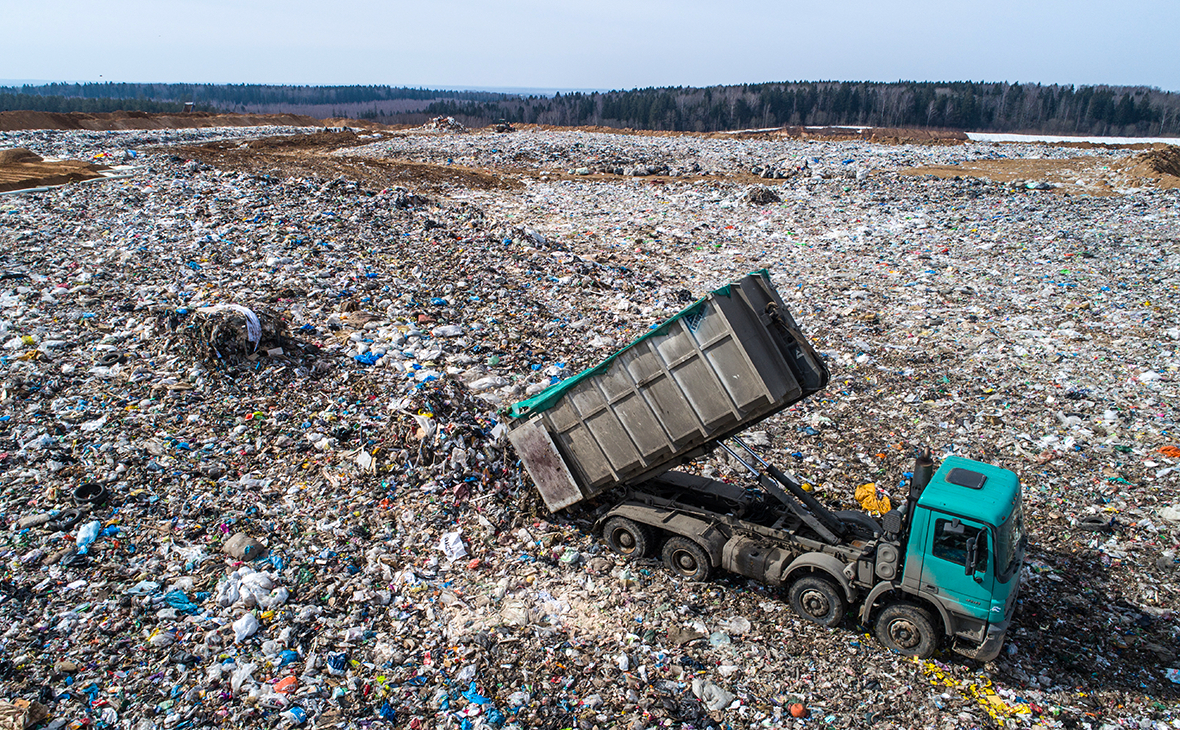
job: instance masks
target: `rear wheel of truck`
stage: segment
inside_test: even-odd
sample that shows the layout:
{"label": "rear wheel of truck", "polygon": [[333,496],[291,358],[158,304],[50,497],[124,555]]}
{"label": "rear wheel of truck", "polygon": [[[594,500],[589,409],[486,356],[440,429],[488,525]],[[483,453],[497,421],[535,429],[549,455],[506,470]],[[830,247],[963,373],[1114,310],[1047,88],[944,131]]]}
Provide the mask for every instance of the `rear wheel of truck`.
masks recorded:
{"label": "rear wheel of truck", "polygon": [[791,586],[789,592],[789,602],[796,613],[805,619],[829,628],[838,625],[848,608],[840,589],[829,580],[815,576],[806,576],[795,581]]}
{"label": "rear wheel of truck", "polygon": [[702,548],[694,542],[686,538],[680,537],[672,537],[665,543],[662,553],[664,563],[671,571],[682,578],[692,581],[706,581],[711,571],[711,566],[708,556]]}
{"label": "rear wheel of truck", "polygon": [[888,648],[905,655],[926,659],[932,656],[938,645],[939,636],[929,612],[918,606],[906,603],[897,603],[888,606],[881,611],[876,620],[875,632],[879,641]]}
{"label": "rear wheel of truck", "polygon": [[609,548],[617,554],[629,559],[637,559],[647,555],[652,543],[650,529],[623,517],[613,517],[606,522],[603,529],[603,537]]}

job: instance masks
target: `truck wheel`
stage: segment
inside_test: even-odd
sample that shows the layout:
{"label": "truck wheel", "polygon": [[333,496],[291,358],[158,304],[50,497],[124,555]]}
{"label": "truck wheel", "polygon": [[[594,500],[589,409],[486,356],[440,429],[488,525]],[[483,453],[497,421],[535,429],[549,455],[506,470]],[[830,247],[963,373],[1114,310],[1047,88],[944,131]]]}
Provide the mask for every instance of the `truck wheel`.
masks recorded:
{"label": "truck wheel", "polygon": [[662,553],[664,563],[675,574],[689,581],[706,581],[711,571],[711,566],[708,556],[702,548],[691,540],[681,537],[672,537],[665,543]]}
{"label": "truck wheel", "polygon": [[912,604],[896,603],[884,608],[878,616],[875,626],[877,638],[887,648],[905,655],[926,659],[932,656],[938,644],[939,637],[929,613],[924,609]]}
{"label": "truck wheel", "polygon": [[805,619],[826,627],[833,627],[840,623],[847,609],[845,600],[839,589],[828,580],[814,576],[806,576],[794,582],[789,591],[789,602],[797,614]]}
{"label": "truck wheel", "polygon": [[648,554],[651,544],[651,536],[648,528],[623,517],[613,517],[606,522],[603,529],[603,537],[609,548],[617,554],[630,559],[641,558]]}

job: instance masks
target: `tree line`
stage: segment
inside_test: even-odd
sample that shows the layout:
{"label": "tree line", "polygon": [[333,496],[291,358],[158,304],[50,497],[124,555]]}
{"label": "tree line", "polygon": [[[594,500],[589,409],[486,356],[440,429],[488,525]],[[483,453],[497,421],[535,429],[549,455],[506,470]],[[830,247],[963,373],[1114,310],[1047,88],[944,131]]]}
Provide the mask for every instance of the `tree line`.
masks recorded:
{"label": "tree line", "polygon": [[788,126],[865,126],[958,129],[976,131],[1135,136],[1180,135],[1180,94],[1147,87],[1041,85],[1000,82],[821,82],[787,82],[705,87],[667,87],[543,96],[382,86],[296,86],[237,84],[52,84],[0,89],[0,100],[17,95],[63,112],[101,99],[148,112],[150,103],[196,102],[203,107],[232,111],[265,107],[270,113],[312,105],[341,105],[351,116],[395,123],[414,123],[430,116],[451,115],[471,126],[482,126],[500,119],[521,123],[705,132]]}
{"label": "tree line", "polygon": [[129,83],[105,82],[101,83],[56,83],[10,87],[3,90],[31,95],[77,98],[138,99],[161,101],[207,103],[225,109],[236,107],[269,104],[347,104],[405,99],[416,100],[453,99],[467,101],[493,101],[510,96],[493,92],[434,90],[416,88],[369,85],[331,86],[308,86],[241,84]]}
{"label": "tree line", "polygon": [[500,118],[516,122],[571,126],[590,125],[621,128],[706,132],[789,126],[860,126],[955,129],[977,131],[1130,136],[1180,135],[1180,94],[1144,87],[1074,86],[1043,86],[1038,84],[897,82],[893,83],[841,82],[809,82],[694,88],[654,88],[598,93],[576,93],[543,99],[531,98],[483,102],[436,101],[423,110],[426,114],[444,114],[475,122]]}
{"label": "tree line", "polygon": [[[107,113],[119,111],[130,111],[156,113],[178,113],[183,111],[184,102],[172,102],[133,98],[128,99],[116,98],[87,98],[34,95],[19,93],[13,93],[0,89],[0,111],[31,111],[65,113],[72,112],[95,113]],[[200,104],[195,106],[196,111],[218,111],[210,104]]]}

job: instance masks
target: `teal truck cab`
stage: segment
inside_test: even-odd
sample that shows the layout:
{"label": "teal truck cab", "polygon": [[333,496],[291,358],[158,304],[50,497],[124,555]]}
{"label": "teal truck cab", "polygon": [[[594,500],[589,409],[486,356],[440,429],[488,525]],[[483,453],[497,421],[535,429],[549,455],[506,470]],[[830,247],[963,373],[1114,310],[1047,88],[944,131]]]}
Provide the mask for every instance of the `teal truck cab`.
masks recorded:
{"label": "teal truck cab", "polygon": [[[834,511],[739,439],[740,432],[824,388],[830,377],[825,363],[807,341],[763,270],[712,292],[605,361],[514,406],[509,438],[550,511],[581,505],[596,510],[595,528],[612,551],[632,560],[658,554],[671,572],[686,580],[701,581],[719,569],[784,589],[792,608],[804,619],[829,627],[843,622],[850,608],[891,650],[928,658],[945,639],[958,652],[984,662],[997,657],[1012,616],[1020,583],[1025,545],[1019,480],[1011,471],[956,456],[947,457],[936,472],[929,454],[919,454],[904,504],[876,519],[861,511]],[[754,488],[672,470],[721,448],[754,477]]]}
{"label": "teal truck cab", "polygon": [[[1000,650],[1019,590],[1025,543],[1020,484],[1013,472],[951,455],[930,478],[926,460],[919,459],[903,519],[904,557],[899,580],[876,584],[867,597],[860,617],[867,622],[881,598],[906,596],[921,602],[947,635],[953,637],[955,650],[981,661],[993,660]],[[880,626],[881,641],[900,650],[917,649],[913,620],[902,612],[885,610],[891,615]]]}

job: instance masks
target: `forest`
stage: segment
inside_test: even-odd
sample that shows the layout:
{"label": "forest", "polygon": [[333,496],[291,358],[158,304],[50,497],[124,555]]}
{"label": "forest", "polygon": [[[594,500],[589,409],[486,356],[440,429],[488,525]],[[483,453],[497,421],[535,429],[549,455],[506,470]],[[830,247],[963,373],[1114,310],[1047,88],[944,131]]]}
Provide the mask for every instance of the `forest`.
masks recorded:
{"label": "forest", "polygon": [[[118,111],[132,111],[156,113],[177,113],[183,111],[183,102],[158,101],[146,99],[49,96],[14,92],[9,88],[0,87],[0,112],[21,110],[51,112],[61,112],[106,113]],[[197,111],[216,111],[212,106],[204,104],[194,106]]]}
{"label": "forest", "polygon": [[956,129],[974,131],[1133,136],[1180,135],[1180,94],[1147,87],[1083,86],[970,82],[853,82],[821,81],[769,83],[705,87],[669,87],[546,95],[529,95],[384,86],[315,86],[117,83],[55,84],[0,88],[0,110],[29,109],[48,111],[176,111],[184,101],[193,101],[198,109],[259,113],[297,113],[321,117],[369,118],[392,124],[416,124],[435,116],[449,115],[470,126],[483,126],[501,119],[517,123],[707,132],[788,126],[858,126]]}
{"label": "forest", "polygon": [[530,98],[490,102],[435,101],[423,110],[427,115],[449,115],[474,122],[502,118],[512,121],[570,126],[593,125],[621,128],[707,132],[788,126],[863,126],[954,129],[976,131],[1135,136],[1180,134],[1180,94],[1139,87],[1046,86],[1025,84],[955,82],[942,84],[919,82],[877,83],[809,82],[696,88],[655,88],[599,93],[559,95],[549,99]]}

